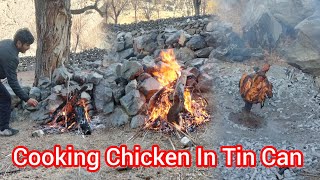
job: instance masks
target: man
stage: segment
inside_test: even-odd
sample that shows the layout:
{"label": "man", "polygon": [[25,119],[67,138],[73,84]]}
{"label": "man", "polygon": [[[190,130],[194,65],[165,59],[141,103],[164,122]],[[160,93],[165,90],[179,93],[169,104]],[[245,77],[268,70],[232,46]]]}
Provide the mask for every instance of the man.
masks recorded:
{"label": "man", "polygon": [[[34,37],[29,30],[24,28],[17,31],[15,35],[13,40],[4,40],[0,41],[0,79],[7,78],[9,84],[12,89],[17,96],[31,106],[37,106],[38,101],[34,99],[29,97],[27,93],[21,89],[17,79],[17,72],[16,72],[19,62],[19,58],[18,56],[19,52],[24,53],[29,50],[30,46],[34,41]],[[0,136],[11,136],[16,134],[20,131],[10,128],[9,124],[11,113],[11,97],[4,85],[0,81]]]}

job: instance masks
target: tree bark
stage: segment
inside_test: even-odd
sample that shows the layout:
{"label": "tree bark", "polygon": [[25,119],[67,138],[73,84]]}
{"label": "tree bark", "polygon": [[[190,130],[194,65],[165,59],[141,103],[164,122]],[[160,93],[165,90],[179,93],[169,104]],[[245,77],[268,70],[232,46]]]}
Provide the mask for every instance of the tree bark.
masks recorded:
{"label": "tree bark", "polygon": [[35,80],[34,84],[38,86],[38,81],[40,77],[47,77],[50,79],[53,72],[56,68],[60,66],[69,59],[70,47],[70,35],[71,19],[70,4],[70,0],[35,0],[37,39],[36,64]]}
{"label": "tree bark", "polygon": [[196,16],[200,15],[200,10],[201,0],[193,0],[194,10],[195,8],[195,14]]}

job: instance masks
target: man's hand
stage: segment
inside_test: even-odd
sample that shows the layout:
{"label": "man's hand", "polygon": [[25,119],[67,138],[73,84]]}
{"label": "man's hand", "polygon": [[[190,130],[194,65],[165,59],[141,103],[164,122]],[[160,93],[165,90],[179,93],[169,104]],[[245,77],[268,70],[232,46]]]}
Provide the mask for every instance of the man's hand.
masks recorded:
{"label": "man's hand", "polygon": [[38,101],[32,98],[30,98],[27,102],[28,105],[35,107],[38,105]]}

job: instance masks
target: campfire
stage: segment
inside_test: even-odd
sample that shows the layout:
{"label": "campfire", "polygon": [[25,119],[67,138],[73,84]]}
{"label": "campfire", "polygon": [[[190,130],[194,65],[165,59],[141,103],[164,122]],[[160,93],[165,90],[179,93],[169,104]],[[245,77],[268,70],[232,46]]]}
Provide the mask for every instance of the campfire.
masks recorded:
{"label": "campfire", "polygon": [[176,60],[173,50],[169,49],[160,53],[161,61],[158,62],[153,74],[161,84],[162,88],[151,97],[148,104],[148,118],[145,122],[144,129],[148,129],[159,130],[163,132],[170,132],[175,128],[181,131],[189,132],[193,131],[195,127],[205,122],[209,121],[210,117],[206,110],[207,102],[201,95],[200,91],[197,87],[196,76],[192,73],[191,69],[182,69]]}
{"label": "campfire", "polygon": [[85,86],[79,90],[77,89],[72,93],[70,93],[65,102],[60,105],[51,115],[49,120],[44,123],[47,128],[52,129],[58,129],[60,133],[61,132],[65,132],[69,130],[81,129],[83,134],[86,135],[90,135],[91,133],[91,129],[89,124],[91,119],[89,114],[88,111],[88,106],[89,102],[85,99],[81,98],[81,92],[85,91],[88,88]]}

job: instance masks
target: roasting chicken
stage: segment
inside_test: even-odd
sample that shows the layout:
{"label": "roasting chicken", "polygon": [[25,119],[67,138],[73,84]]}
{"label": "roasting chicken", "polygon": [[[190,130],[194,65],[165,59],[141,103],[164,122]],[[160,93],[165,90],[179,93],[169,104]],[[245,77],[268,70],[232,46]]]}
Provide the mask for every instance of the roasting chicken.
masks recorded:
{"label": "roasting chicken", "polygon": [[256,73],[250,74],[243,74],[241,78],[239,83],[240,93],[242,97],[245,102],[245,105],[244,110],[249,111],[251,110],[253,104],[257,104],[260,103],[261,107],[262,108],[266,99],[266,97],[270,98],[273,96],[272,91],[272,85],[268,80],[266,76],[266,74],[271,66],[269,64],[265,64],[262,68],[261,70],[257,70]]}

